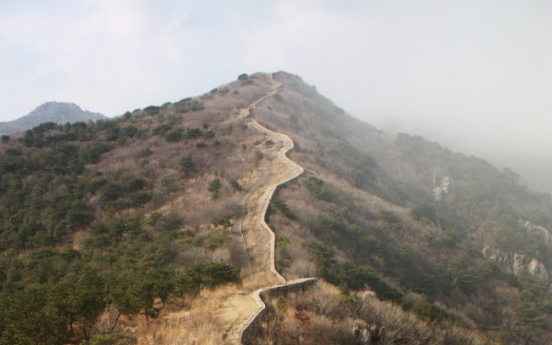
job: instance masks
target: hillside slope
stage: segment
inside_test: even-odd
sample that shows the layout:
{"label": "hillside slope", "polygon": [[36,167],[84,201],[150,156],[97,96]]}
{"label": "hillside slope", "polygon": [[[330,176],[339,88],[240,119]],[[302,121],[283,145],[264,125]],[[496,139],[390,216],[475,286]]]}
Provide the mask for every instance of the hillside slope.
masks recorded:
{"label": "hillside slope", "polygon": [[[552,266],[549,231],[552,227],[550,195],[529,191],[512,170],[498,170],[484,160],[455,153],[419,137],[402,134],[392,137],[350,116],[296,76],[281,72],[273,74],[241,75],[237,80],[200,96],[128,112],[118,118],[70,125],[43,124],[0,143],[0,343],[53,344],[79,343],[89,338],[109,345],[129,340],[136,344],[219,343],[269,344],[362,343],[405,344],[549,344],[552,313],[548,268]],[[317,283],[269,290],[265,288],[317,276]],[[252,295],[255,291],[266,304],[265,312]]]}
{"label": "hillside slope", "polygon": [[422,319],[460,325],[467,329],[483,331],[494,341],[509,343],[535,342],[543,344],[549,342],[550,302],[548,267],[552,266],[549,235],[551,204],[550,195],[530,191],[510,169],[499,170],[483,160],[453,152],[419,137],[400,134],[393,138],[349,116],[295,76],[279,72],[273,77],[283,84],[282,90],[255,113],[256,120],[274,130],[288,134],[297,144],[290,157],[307,171],[295,184],[280,190],[269,221],[282,243],[277,261],[285,277],[309,276],[314,269],[318,276],[342,288],[353,297],[355,290],[372,289],[382,299],[392,300]]}

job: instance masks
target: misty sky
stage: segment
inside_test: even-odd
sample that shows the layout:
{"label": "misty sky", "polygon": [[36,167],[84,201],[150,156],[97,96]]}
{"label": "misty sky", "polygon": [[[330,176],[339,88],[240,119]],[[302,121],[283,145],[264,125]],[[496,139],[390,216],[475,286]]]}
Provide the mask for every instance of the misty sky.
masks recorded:
{"label": "misty sky", "polygon": [[421,135],[456,150],[483,157],[496,164],[509,166],[528,180],[533,189],[552,192],[552,21],[552,1],[414,1],[194,1],[152,1],[0,0],[0,121],[11,120],[27,114],[40,104],[51,100],[73,102],[86,109],[113,116],[138,108],[200,94],[234,79],[241,73],[268,72],[282,70],[297,74],[351,114],[387,132],[401,131]]}

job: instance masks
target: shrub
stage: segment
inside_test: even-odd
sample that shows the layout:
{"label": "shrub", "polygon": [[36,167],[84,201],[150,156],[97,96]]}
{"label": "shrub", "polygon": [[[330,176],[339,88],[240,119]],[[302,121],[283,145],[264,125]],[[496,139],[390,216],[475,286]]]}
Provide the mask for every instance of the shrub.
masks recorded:
{"label": "shrub", "polygon": [[144,148],[146,149],[142,149],[139,153],[138,157],[140,158],[144,158],[152,154],[154,152],[149,148]]}
{"label": "shrub", "polygon": [[232,215],[226,215],[224,216],[218,217],[213,220],[213,224],[215,227],[222,226],[223,230],[227,230],[233,226],[233,225],[232,221],[231,223]]}
{"label": "shrub", "polygon": [[234,190],[239,191],[243,190],[242,189],[242,186],[239,184],[237,180],[233,179],[232,180],[231,178],[230,183]]}
{"label": "shrub", "polygon": [[178,142],[182,139],[183,135],[182,136],[183,130],[182,128],[178,128],[173,130],[172,130],[165,136],[165,140],[169,142]]}
{"label": "shrub", "polygon": [[541,299],[545,297],[549,290],[550,283],[547,280],[540,277],[532,274],[526,270],[524,270],[519,273],[519,281],[521,286],[524,291],[528,291],[531,295],[534,300]]}
{"label": "shrub", "polygon": [[208,191],[212,192],[212,199],[218,199],[220,196],[221,195],[220,190],[222,186],[222,185],[219,179],[215,179],[209,183]]}
{"label": "shrub", "polygon": [[152,130],[152,133],[156,135],[163,135],[172,129],[172,126],[168,124],[163,124],[156,127]]}
{"label": "shrub", "polygon": [[159,218],[155,225],[155,230],[159,232],[165,233],[169,233],[178,231],[182,227],[184,223],[184,219],[178,216],[176,212],[173,211],[166,216]]}
{"label": "shrub", "polygon": [[524,322],[534,328],[543,329],[547,327],[546,321],[546,317],[539,312],[531,303],[527,301],[521,300],[515,308],[516,312]]}
{"label": "shrub", "polygon": [[183,177],[189,177],[191,173],[195,168],[195,164],[191,155],[189,155],[184,157],[179,161],[179,165],[181,173],[182,173]]}
{"label": "shrub", "polygon": [[151,116],[158,114],[160,111],[160,107],[151,105],[143,109],[145,113]]}
{"label": "shrub", "polygon": [[150,192],[140,191],[135,192],[128,196],[132,207],[139,207],[151,201],[153,194]]}
{"label": "shrub", "polygon": [[439,241],[439,244],[446,247],[451,248],[451,249],[455,247],[459,241],[459,240],[455,232],[449,230],[445,230],[444,235]]}
{"label": "shrub", "polygon": [[337,263],[335,259],[335,252],[332,250],[324,246],[318,242],[310,241],[306,241],[302,243],[302,247],[307,249],[314,254],[315,260],[315,264],[318,276],[331,283],[337,286],[340,284],[340,278],[337,271]]}
{"label": "shrub", "polygon": [[[117,127],[118,125],[114,120],[108,119],[102,119],[95,122],[96,130],[105,130],[110,128]],[[69,129],[67,130],[70,130],[70,123],[67,124],[69,124]]]}
{"label": "shrub", "polygon": [[135,136],[138,131],[138,129],[137,127],[133,125],[129,125],[129,126],[123,128],[123,134],[126,136],[131,138]]}
{"label": "shrub", "polygon": [[410,212],[411,216],[415,219],[426,223],[433,223],[437,222],[437,214],[436,210],[434,206],[426,203],[423,203],[412,208]]}
{"label": "shrub", "polygon": [[116,345],[119,338],[119,336],[115,334],[109,335],[100,334],[98,333],[88,341],[86,340],[81,343],[83,345]]}
{"label": "shrub", "polygon": [[324,184],[324,182],[316,177],[314,176],[309,176],[303,183],[308,190],[316,197],[321,200],[327,201],[331,201],[331,196],[329,191],[326,189],[322,188]]}
{"label": "shrub", "polygon": [[271,210],[277,210],[281,212],[284,216],[290,219],[296,219],[297,217],[289,208],[286,203],[282,201],[278,198],[274,197],[270,202],[269,206]]}
{"label": "shrub", "polygon": [[130,180],[127,184],[127,191],[130,193],[141,190],[146,186],[147,182],[143,177],[134,177],[134,178]]}
{"label": "shrub", "polygon": [[277,304],[277,308],[282,314],[286,314],[288,309],[287,308],[286,300],[282,297],[279,297],[276,304]]}
{"label": "shrub", "polygon": [[[288,255],[285,250],[290,241],[287,237],[279,235],[276,238],[275,246],[277,257],[275,260],[275,267],[278,272],[282,273],[284,269],[290,265],[290,260]],[[270,228],[276,233],[275,227],[270,223]]]}
{"label": "shrub", "polygon": [[189,266],[181,277],[178,278],[183,292],[194,294],[194,295],[199,293],[201,287],[206,287],[211,289],[226,283],[240,283],[240,270],[238,266],[217,262],[208,262],[206,263],[200,263]]}
{"label": "shrub", "polygon": [[472,268],[465,268],[463,264],[456,261],[451,262],[452,269],[456,276],[456,283],[459,288],[465,293],[469,295],[477,290],[477,284],[478,280],[477,276]]}
{"label": "shrub", "polygon": [[391,211],[381,210],[379,213],[380,217],[385,221],[392,230],[401,230],[402,228],[402,223],[395,213]]}
{"label": "shrub", "polygon": [[258,162],[262,160],[264,156],[262,152],[263,151],[260,151],[257,147],[255,150],[255,160]]}
{"label": "shrub", "polygon": [[101,202],[104,204],[108,203],[108,202],[117,200],[119,197],[123,196],[124,192],[124,188],[121,184],[116,182],[112,182],[103,187],[103,189],[101,197]]}
{"label": "shrub", "polygon": [[136,138],[143,139],[147,138],[147,136],[149,132],[150,129],[149,128],[145,128],[138,131],[135,136]]}
{"label": "shrub", "polygon": [[185,136],[186,139],[195,139],[201,137],[203,134],[199,128],[191,128],[193,129],[188,128],[186,133]]}
{"label": "shrub", "polygon": [[384,300],[390,300],[400,304],[404,295],[399,291],[387,284],[375,270],[368,266],[358,265],[352,261],[350,262],[346,262],[343,266],[343,279],[349,288],[355,290],[362,290],[368,285],[371,289],[375,291],[379,299]]}
{"label": "shrub", "polygon": [[187,98],[180,101],[176,104],[177,111],[183,113],[191,111],[199,111],[204,109],[204,104],[196,100],[192,100],[191,98]]}
{"label": "shrub", "polygon": [[420,319],[424,321],[431,322],[429,321],[439,320],[444,318],[443,311],[430,302],[424,297],[420,300],[414,303],[412,307],[412,312]]}
{"label": "shrub", "polygon": [[214,250],[220,248],[229,248],[231,243],[231,238],[229,232],[224,230],[220,230],[212,233],[205,240],[205,247],[211,250]]}
{"label": "shrub", "polygon": [[320,220],[320,228],[334,231],[345,237],[353,240],[357,240],[361,232],[360,227],[356,224],[348,224],[335,217],[322,217]]}
{"label": "shrub", "polygon": [[280,253],[284,251],[287,246],[290,242],[290,241],[287,237],[283,236],[278,236],[276,240],[276,245],[275,243],[276,251]]}

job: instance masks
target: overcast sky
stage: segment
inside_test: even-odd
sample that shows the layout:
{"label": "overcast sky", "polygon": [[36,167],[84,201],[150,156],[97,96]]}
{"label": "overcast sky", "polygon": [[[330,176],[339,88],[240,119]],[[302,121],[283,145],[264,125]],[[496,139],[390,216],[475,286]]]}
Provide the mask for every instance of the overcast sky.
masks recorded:
{"label": "overcast sky", "polygon": [[511,167],[529,181],[533,189],[552,192],[552,19],[552,1],[453,1],[382,1],[205,1],[152,1],[0,0],[0,121],[11,120],[27,114],[40,104],[51,100],[73,102],[86,109],[113,116],[138,108],[200,94],[234,79],[241,73],[268,72],[282,70],[297,74],[351,114],[387,132],[401,131],[421,135],[456,150],[483,157],[494,163]]}

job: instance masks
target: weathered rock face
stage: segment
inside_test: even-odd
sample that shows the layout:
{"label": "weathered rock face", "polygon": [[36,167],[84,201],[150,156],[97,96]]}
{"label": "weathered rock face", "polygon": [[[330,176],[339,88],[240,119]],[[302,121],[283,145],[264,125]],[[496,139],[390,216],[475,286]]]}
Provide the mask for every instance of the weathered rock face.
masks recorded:
{"label": "weathered rock face", "polygon": [[364,301],[367,299],[372,298],[377,298],[376,292],[368,290],[363,290],[365,291],[359,291],[354,294],[361,300]]}
{"label": "weathered rock face", "polygon": [[448,187],[452,184],[452,180],[449,176],[445,176],[441,177],[440,176],[434,175],[434,186],[433,191],[435,200],[442,200],[447,193],[448,195]]}
{"label": "weathered rock face", "polygon": [[[527,254],[511,253],[504,252],[486,245],[484,247],[482,252],[485,258],[487,258],[495,262],[500,266],[516,274],[523,270],[526,270],[533,274],[543,278],[549,278],[546,267],[537,259],[528,257]],[[535,225],[529,221],[525,221],[520,219],[519,224],[523,226],[528,233],[537,233],[541,235],[543,242],[552,245],[552,238],[549,230],[541,226]]]}
{"label": "weathered rock face", "polygon": [[526,254],[522,254],[514,253],[513,260],[513,271],[516,275],[517,274],[525,268],[528,268],[528,261],[527,256]]}
{"label": "weathered rock face", "polygon": [[537,260],[533,258],[530,262],[528,268],[530,272],[538,276],[543,277],[548,277],[548,274],[545,267],[542,263]]}
{"label": "weathered rock face", "polygon": [[552,244],[552,239],[549,230],[541,226],[536,225],[532,223],[529,221],[525,221],[521,219],[520,218],[519,223],[519,224],[523,225],[525,229],[529,232],[536,232],[540,233],[541,236],[543,241],[548,244]]}
{"label": "weathered rock face", "polygon": [[548,273],[545,266],[535,258],[529,258],[526,254],[510,253],[504,252],[498,249],[491,248],[490,246],[486,245],[482,252],[485,258],[487,258],[493,261],[498,265],[507,270],[511,271],[515,274],[519,274],[522,270],[526,270],[537,276],[548,279]]}

